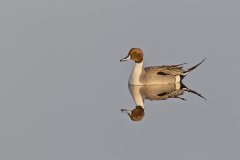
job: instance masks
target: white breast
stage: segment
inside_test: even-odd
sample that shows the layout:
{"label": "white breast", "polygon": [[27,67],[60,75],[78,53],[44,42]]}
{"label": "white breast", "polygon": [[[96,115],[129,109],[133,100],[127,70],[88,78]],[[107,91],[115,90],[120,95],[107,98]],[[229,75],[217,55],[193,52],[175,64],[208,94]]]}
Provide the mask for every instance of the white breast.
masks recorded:
{"label": "white breast", "polygon": [[143,69],[143,62],[139,63],[136,63],[134,68],[129,78],[129,83],[133,85],[141,85],[142,83],[140,81],[140,77],[142,73]]}

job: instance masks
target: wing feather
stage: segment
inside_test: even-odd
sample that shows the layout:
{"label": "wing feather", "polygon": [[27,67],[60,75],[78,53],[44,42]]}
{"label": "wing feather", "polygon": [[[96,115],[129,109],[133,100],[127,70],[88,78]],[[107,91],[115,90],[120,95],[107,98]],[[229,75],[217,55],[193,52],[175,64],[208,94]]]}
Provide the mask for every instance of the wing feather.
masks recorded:
{"label": "wing feather", "polygon": [[154,72],[159,75],[170,75],[174,76],[179,75],[185,75],[186,71],[184,70],[182,65],[186,64],[184,62],[183,64],[175,65],[170,65],[158,66],[154,66],[146,67],[145,70],[147,72]]}

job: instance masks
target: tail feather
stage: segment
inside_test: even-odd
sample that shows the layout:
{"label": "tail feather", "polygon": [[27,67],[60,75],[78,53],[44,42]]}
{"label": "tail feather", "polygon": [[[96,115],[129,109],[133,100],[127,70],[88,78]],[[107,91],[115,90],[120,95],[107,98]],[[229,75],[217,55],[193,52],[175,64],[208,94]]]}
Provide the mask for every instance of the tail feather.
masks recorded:
{"label": "tail feather", "polygon": [[188,88],[189,89],[185,90],[196,95],[202,98],[206,101],[207,101],[207,99],[199,93],[195,91]]}
{"label": "tail feather", "polygon": [[179,75],[181,76],[181,82],[187,74],[191,71],[195,69],[207,59],[205,57],[201,62],[190,68],[185,71],[183,75]]}
{"label": "tail feather", "polygon": [[202,98],[206,101],[207,101],[207,99],[199,93],[189,88],[185,85],[182,83],[181,84],[181,89],[183,89],[188,92],[192,93]]}
{"label": "tail feather", "polygon": [[195,69],[196,68],[206,60],[206,58],[201,61],[201,62],[194,66],[188,69],[187,69],[186,73],[187,73]]}

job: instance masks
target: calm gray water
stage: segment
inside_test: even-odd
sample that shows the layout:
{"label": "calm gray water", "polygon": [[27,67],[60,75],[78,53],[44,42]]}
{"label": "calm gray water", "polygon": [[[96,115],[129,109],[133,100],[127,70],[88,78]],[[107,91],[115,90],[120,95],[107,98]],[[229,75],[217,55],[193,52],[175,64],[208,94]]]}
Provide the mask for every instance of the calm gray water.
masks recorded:
{"label": "calm gray water", "polygon": [[[50,0],[36,1],[29,0],[13,1],[1,0],[0,5],[0,71],[1,75],[0,86],[0,160],[36,160],[95,159],[130,159],[203,160],[214,160],[239,159],[240,135],[239,81],[240,35],[240,14],[239,7],[240,3],[236,1],[208,1],[204,0],[186,1],[136,1],[77,1],[73,0],[63,1]],[[158,101],[145,101],[145,115],[141,122],[133,122],[126,114],[120,113],[122,108],[134,109],[135,104],[129,91],[127,83],[134,64],[133,62],[122,63],[118,61],[125,56],[132,47],[141,47],[145,53],[145,66],[187,63],[186,68],[190,67],[207,57],[205,62],[184,79],[184,84],[206,97],[207,101],[190,93],[185,93],[182,97],[188,100],[174,99]]]}

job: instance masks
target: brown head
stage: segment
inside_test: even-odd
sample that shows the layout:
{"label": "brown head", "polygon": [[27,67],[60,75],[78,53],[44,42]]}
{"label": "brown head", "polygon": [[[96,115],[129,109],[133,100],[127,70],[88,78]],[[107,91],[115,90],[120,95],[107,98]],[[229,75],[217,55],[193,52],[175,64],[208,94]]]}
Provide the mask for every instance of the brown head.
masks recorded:
{"label": "brown head", "polygon": [[129,52],[127,56],[119,61],[121,62],[129,60],[132,60],[136,62],[137,63],[141,63],[143,61],[144,55],[143,51],[139,48],[132,48]]}
{"label": "brown head", "polygon": [[144,112],[144,108],[141,106],[136,106],[136,108],[132,110],[122,109],[120,110],[123,112],[127,113],[131,120],[134,121],[141,121],[143,118],[145,114]]}

